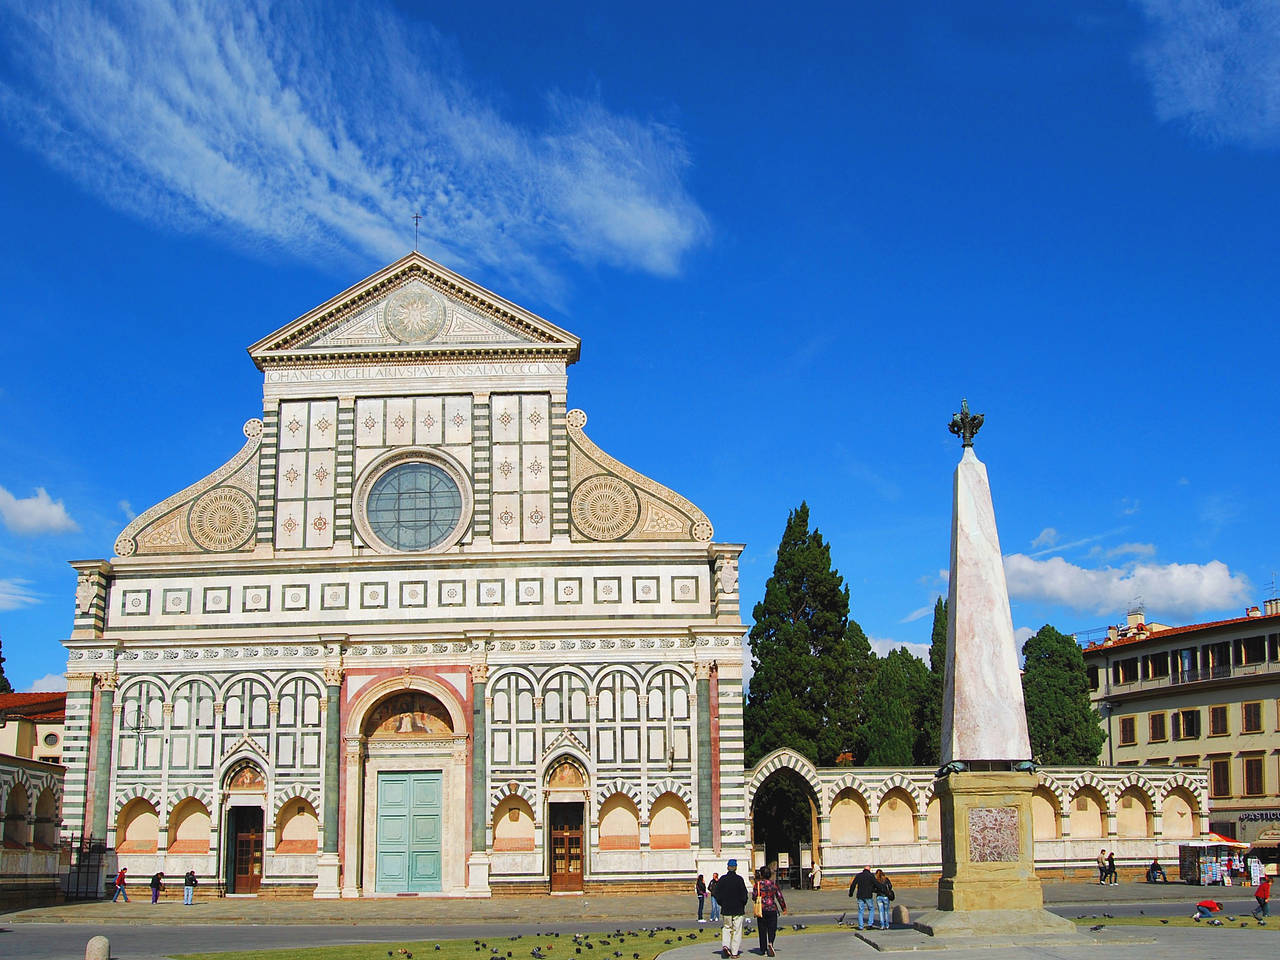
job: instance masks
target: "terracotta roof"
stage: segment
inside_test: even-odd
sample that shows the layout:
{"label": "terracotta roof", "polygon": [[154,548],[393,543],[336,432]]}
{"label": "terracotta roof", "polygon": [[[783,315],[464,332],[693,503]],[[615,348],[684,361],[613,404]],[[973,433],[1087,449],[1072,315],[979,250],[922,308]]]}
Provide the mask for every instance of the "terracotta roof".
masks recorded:
{"label": "terracotta roof", "polygon": [[1247,623],[1280,626],[1280,614],[1246,616],[1224,620],[1180,626],[1142,634],[1091,644],[1083,648],[1083,652],[1088,653],[1150,641],[1161,640],[1174,636],[1219,628],[1234,625]]}
{"label": "terracotta roof", "polygon": [[0,694],[0,710],[5,710],[12,716],[19,716],[44,722],[64,720],[66,692],[38,692],[36,693],[20,693]]}

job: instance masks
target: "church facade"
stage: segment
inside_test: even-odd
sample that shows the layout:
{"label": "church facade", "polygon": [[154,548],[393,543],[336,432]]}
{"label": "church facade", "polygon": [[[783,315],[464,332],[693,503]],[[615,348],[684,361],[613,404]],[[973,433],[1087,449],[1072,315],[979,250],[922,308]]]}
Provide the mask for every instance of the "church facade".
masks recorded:
{"label": "church facade", "polygon": [[567,370],[580,353],[575,336],[414,252],[261,340],[248,351],[264,376],[263,412],[244,423],[245,445],[221,467],[138,516],[119,536],[112,559],[77,562],[76,614],[68,646],[64,832],[103,837],[133,874],[195,872],[235,893],[358,897],[407,894],[467,896],[681,883],[749,850],[742,736],[742,636],[737,577],[738,544],[716,543],[709,519],[687,499],[607,455],[588,438],[585,413],[568,407]]}

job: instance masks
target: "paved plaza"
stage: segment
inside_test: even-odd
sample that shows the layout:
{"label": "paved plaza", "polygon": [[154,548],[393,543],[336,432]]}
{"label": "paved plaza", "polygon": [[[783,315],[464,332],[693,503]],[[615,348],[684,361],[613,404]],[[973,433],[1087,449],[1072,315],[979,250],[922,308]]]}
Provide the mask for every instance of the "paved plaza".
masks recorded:
{"label": "paved plaza", "polygon": [[[160,960],[175,953],[460,938],[557,930],[579,932],[671,924],[683,933],[693,929],[692,897],[660,896],[573,897],[482,900],[397,898],[348,901],[210,900],[185,909],[178,899],[151,905],[145,895],[128,904],[104,902],[63,905],[0,916],[0,957],[21,957],[25,960],[63,960],[82,956],[85,942],[96,933],[107,933],[119,960]],[[1135,916],[1183,917],[1206,892],[1202,887],[1064,883],[1046,885],[1046,900],[1054,911],[1069,917]],[[1193,930],[1157,927],[1110,926],[1091,936],[1100,944],[1141,936],[1153,942],[1123,945],[1127,960],[1177,956],[1248,958],[1274,954],[1279,942],[1270,931],[1234,928]],[[789,923],[829,923],[852,905],[843,889],[790,892],[791,911],[778,938],[779,955],[824,960],[828,957],[871,956],[878,952],[849,932],[795,936]],[[1012,948],[1000,951],[999,958],[1054,957],[1064,960],[1099,955],[1096,945]],[[665,955],[673,960],[712,957],[717,933],[707,925],[702,942]],[[1212,895],[1226,902],[1228,913],[1245,914],[1251,905],[1248,888],[1214,889]],[[935,904],[932,888],[900,890],[898,901],[917,914]],[[979,950],[946,950],[948,957],[966,958],[989,954],[990,947]],[[907,930],[891,932],[889,940],[920,941],[918,934]],[[755,937],[744,938],[745,953],[755,948]]]}

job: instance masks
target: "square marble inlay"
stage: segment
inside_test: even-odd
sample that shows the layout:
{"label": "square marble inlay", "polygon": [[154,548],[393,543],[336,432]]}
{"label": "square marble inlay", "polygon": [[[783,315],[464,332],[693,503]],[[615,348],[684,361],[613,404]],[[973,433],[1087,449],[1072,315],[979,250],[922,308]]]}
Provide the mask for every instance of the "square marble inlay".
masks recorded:
{"label": "square marble inlay", "polygon": [[1016,807],[974,807],[968,811],[969,829],[969,862],[1017,862],[1020,858],[1018,811]]}

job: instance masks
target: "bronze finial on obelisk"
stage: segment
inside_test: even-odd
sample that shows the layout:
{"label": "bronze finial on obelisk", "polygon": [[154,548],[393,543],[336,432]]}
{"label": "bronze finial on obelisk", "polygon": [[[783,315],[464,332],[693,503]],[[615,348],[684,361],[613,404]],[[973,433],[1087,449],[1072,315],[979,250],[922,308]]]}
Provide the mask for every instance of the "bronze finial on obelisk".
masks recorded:
{"label": "bronze finial on obelisk", "polygon": [[968,407],[967,398],[962,398],[961,412],[954,414],[949,426],[949,431],[961,438],[963,447],[972,447],[974,437],[983,424],[984,420],[984,415],[980,413],[971,415]]}

